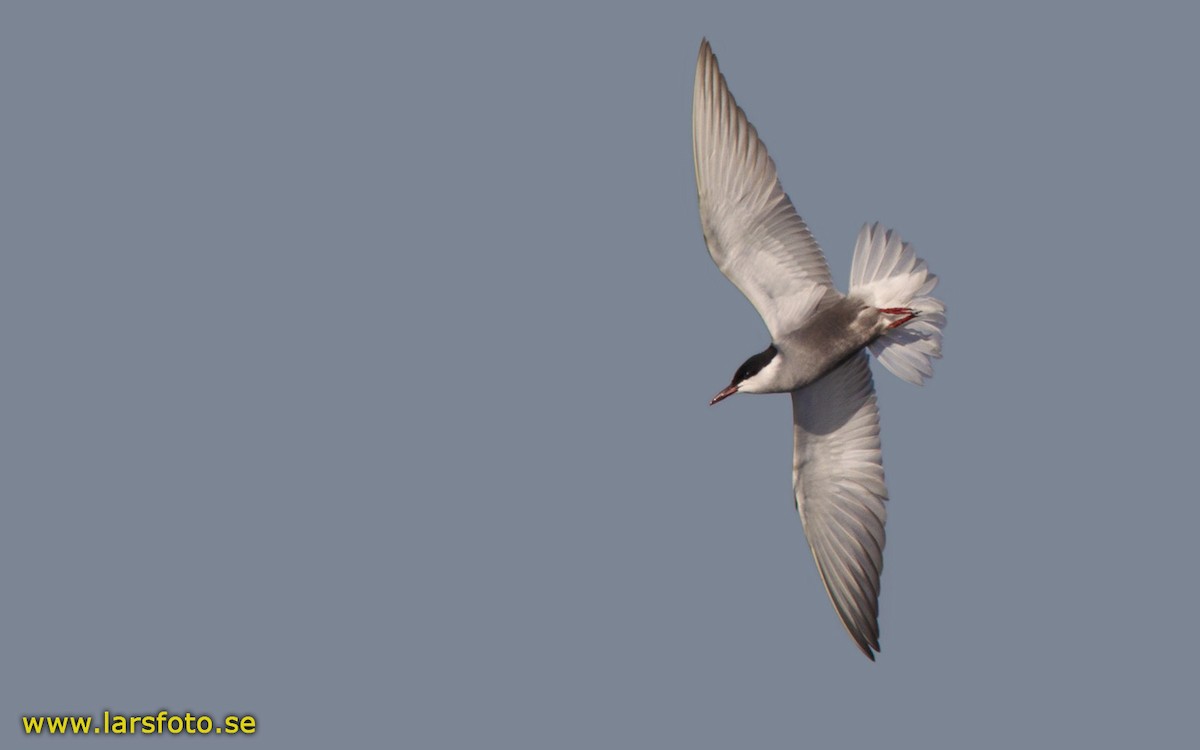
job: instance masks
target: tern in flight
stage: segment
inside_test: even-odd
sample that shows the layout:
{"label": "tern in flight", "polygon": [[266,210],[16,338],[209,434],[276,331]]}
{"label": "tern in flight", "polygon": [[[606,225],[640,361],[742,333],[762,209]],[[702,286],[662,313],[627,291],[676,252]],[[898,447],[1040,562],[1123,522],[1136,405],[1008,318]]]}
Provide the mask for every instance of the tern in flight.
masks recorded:
{"label": "tern in flight", "polygon": [[823,253],[781,186],[772,158],[730,91],[706,39],[699,50],[693,101],[693,146],[701,225],[710,255],[723,274],[747,297],[765,322],[772,341],[765,350],[750,357],[737,370],[731,382],[711,400],[713,405],[736,393],[791,393],[794,428],[793,486],[795,503],[823,584],[841,622],[861,650],[872,660],[879,647],[878,602],[884,549],[887,493],[882,465],[877,404],[866,349],[896,376],[919,386],[932,375],[932,360],[940,357],[945,307],[930,295],[938,281],[908,243],[877,223],[861,228],[854,252],[847,295],[835,290]]}

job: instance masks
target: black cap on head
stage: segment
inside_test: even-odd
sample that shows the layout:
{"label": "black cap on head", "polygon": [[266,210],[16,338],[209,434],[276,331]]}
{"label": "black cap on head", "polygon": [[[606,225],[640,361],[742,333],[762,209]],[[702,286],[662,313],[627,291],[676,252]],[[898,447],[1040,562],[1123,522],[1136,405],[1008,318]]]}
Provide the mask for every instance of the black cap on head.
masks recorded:
{"label": "black cap on head", "polygon": [[764,351],[752,356],[743,363],[735,373],[730,385],[737,385],[752,377],[757,374],[772,361],[777,354],[777,349],[772,344]]}

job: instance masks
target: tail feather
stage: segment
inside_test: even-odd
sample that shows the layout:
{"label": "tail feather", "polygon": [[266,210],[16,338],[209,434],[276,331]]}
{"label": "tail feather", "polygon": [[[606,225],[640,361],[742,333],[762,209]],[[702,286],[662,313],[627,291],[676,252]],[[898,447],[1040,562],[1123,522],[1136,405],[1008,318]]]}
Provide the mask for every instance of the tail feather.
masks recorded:
{"label": "tail feather", "polygon": [[860,232],[852,262],[850,288],[852,294],[879,308],[909,308],[918,313],[917,317],[904,325],[887,330],[867,348],[890,371],[905,381],[919,385],[932,376],[932,360],[940,358],[943,329],[946,324],[945,305],[930,295],[938,283],[938,277],[930,272],[925,261],[917,257],[911,245],[902,241],[896,232],[884,229],[877,223],[864,226]]}

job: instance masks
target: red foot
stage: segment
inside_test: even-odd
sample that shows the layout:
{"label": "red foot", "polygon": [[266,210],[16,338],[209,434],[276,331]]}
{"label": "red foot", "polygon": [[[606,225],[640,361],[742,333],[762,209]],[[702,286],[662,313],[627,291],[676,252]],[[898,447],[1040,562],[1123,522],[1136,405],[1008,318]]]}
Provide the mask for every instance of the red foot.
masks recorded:
{"label": "red foot", "polygon": [[896,308],[880,308],[880,312],[890,315],[903,315],[904,317],[889,324],[888,327],[889,329],[898,327],[905,324],[918,317],[919,312],[910,308],[904,307],[898,307]]}

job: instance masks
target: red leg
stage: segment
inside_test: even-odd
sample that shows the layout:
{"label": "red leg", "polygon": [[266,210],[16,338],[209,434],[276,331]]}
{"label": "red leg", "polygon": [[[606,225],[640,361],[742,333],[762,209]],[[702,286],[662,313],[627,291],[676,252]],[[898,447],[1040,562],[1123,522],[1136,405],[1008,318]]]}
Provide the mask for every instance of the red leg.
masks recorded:
{"label": "red leg", "polygon": [[880,312],[890,315],[903,315],[904,317],[889,324],[888,327],[889,329],[898,327],[905,324],[918,317],[919,312],[910,308],[904,307],[896,308],[880,308]]}

